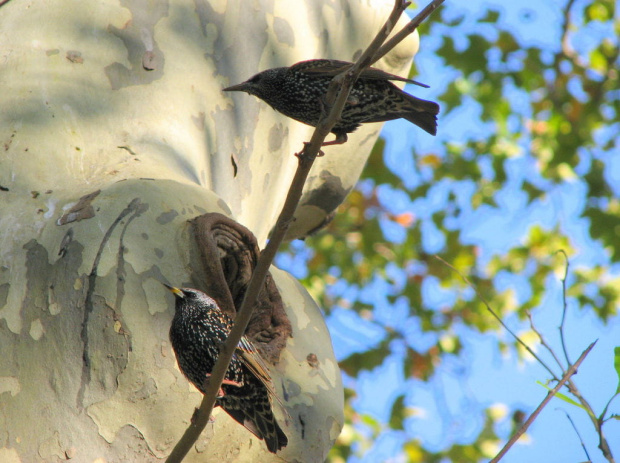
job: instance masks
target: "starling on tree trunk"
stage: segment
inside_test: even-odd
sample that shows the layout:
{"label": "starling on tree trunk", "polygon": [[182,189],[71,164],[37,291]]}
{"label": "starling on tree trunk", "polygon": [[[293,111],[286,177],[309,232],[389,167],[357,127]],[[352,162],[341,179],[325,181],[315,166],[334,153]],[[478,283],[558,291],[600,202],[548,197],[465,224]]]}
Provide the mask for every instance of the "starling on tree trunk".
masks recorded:
{"label": "starling on tree trunk", "polygon": [[[226,339],[232,327],[233,321],[229,316],[220,310],[215,300],[199,290],[187,288],[178,288],[165,285],[176,297],[175,311],[170,330],[170,338],[180,369],[192,384],[204,394],[207,388],[209,377],[219,353],[219,347]],[[267,368],[259,353],[249,340],[243,336],[240,342],[230,364],[216,400],[216,406],[220,406],[234,419],[259,438],[264,440],[270,452],[275,453],[288,444],[288,439],[278,424],[272,410],[272,399],[278,400]]]}
{"label": "starling on tree trunk", "polygon": [[[271,107],[285,115],[308,125],[316,127],[325,109],[325,96],[331,79],[353,64],[344,61],[321,59],[298,62],[290,67],[273,68],[257,74],[245,82],[223,89],[225,91],[242,91],[254,95],[268,103]],[[440,109],[436,103],[420,99],[406,93],[389,81],[400,81],[424,85],[374,68],[367,68],[360,76],[352,88],[339,120],[332,129],[336,139],[323,145],[341,144],[347,141],[347,134],[357,129],[362,123],[373,122],[382,122],[403,117],[432,135],[436,134],[437,127],[436,116]]]}

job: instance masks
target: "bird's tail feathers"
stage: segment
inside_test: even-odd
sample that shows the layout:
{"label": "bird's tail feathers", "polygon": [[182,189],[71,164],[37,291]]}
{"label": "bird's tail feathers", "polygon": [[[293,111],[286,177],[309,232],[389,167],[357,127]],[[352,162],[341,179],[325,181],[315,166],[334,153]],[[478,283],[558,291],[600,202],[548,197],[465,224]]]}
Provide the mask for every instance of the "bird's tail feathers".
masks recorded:
{"label": "bird's tail feathers", "polygon": [[420,99],[408,94],[404,94],[405,99],[409,104],[410,111],[400,116],[416,125],[432,135],[436,135],[437,129],[436,115],[439,113],[439,105],[434,102]]}
{"label": "bird's tail feathers", "polygon": [[262,401],[251,400],[250,403],[244,404],[239,408],[225,408],[225,411],[234,419],[245,427],[250,432],[260,439],[264,440],[269,451],[275,453],[288,444],[288,438],[278,424],[272,411],[268,400]]}
{"label": "bird's tail feathers", "polygon": [[432,114],[427,112],[422,112],[412,111],[402,116],[402,117],[416,125],[428,133],[432,135],[436,135],[437,129],[436,116]]}
{"label": "bird's tail feathers", "polygon": [[438,104],[432,101],[424,100],[403,92],[402,96],[403,96],[405,100],[412,108],[419,112],[427,112],[433,115],[437,115],[439,113],[440,109]]}

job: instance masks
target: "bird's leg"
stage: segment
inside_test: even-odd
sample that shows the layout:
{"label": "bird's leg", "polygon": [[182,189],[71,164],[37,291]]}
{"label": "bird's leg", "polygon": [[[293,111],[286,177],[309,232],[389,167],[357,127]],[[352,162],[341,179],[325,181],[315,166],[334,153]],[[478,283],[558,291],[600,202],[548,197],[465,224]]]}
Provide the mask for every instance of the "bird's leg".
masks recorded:
{"label": "bird's leg", "polygon": [[346,133],[340,133],[336,135],[336,139],[332,141],[328,142],[325,142],[321,145],[323,146],[338,145],[346,143],[348,139],[348,137]]}
{"label": "bird's leg", "polygon": [[[243,387],[243,382],[241,382],[241,383],[226,379],[224,379],[222,383],[222,385],[228,385],[238,387]],[[203,389],[207,389],[209,382],[209,381],[211,374],[206,374],[205,380],[203,382]],[[220,387],[218,391],[217,398],[220,398],[225,396],[225,394],[222,387]]]}
{"label": "bird's leg", "polygon": [[222,385],[228,385],[238,387],[240,388],[244,386],[244,383],[242,382],[237,382],[230,380],[224,379],[222,383]]}

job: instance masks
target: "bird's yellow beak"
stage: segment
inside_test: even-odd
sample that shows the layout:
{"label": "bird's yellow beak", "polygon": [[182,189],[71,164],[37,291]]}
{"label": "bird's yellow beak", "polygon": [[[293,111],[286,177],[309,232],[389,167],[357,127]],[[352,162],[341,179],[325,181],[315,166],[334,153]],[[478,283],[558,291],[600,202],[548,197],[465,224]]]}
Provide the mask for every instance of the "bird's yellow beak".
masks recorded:
{"label": "bird's yellow beak", "polygon": [[181,289],[178,288],[173,286],[167,285],[169,284],[162,283],[165,287],[175,295],[175,297],[182,298],[186,297],[185,296]]}

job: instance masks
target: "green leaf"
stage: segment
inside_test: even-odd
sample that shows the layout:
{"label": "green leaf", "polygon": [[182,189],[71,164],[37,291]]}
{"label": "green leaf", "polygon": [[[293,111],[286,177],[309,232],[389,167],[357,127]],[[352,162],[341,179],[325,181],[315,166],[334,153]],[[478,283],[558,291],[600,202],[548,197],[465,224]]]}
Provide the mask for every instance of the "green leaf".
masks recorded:
{"label": "green leaf", "polygon": [[404,421],[407,416],[406,409],[404,402],[405,396],[403,395],[398,396],[393,405],[389,423],[391,429],[404,430]]}
{"label": "green leaf", "polygon": [[[557,392],[555,396],[568,403],[584,410],[586,410],[585,407],[580,404],[574,400],[564,394]],[[554,388],[551,388],[539,381],[537,381],[538,384],[542,386],[546,389],[550,391]]]}
{"label": "green leaf", "polygon": [[496,23],[500,15],[499,11],[490,8],[487,13],[484,17],[478,20],[479,22],[484,23]]}

